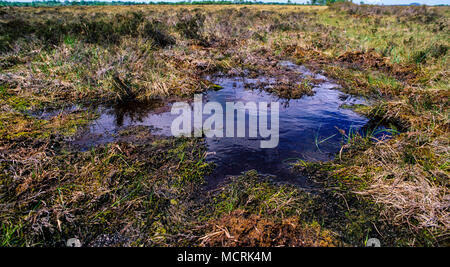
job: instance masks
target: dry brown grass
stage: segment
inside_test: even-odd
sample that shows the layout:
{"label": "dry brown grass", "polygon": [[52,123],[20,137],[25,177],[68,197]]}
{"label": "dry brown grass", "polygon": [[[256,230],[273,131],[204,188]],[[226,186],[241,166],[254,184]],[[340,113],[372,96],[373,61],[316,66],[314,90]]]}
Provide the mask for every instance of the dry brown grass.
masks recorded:
{"label": "dry brown grass", "polygon": [[201,238],[201,246],[242,247],[333,247],[338,245],[338,241],[333,236],[332,232],[322,229],[317,223],[309,225],[301,223],[298,218],[292,217],[277,221],[266,219],[254,214],[249,214],[242,210],[236,210],[231,213],[211,222],[209,226],[213,230]]}
{"label": "dry brown grass", "polygon": [[[355,189],[355,193],[372,198],[377,203],[383,204],[386,208],[383,213],[385,220],[401,225],[406,223],[413,229],[428,229],[433,233],[439,232],[446,236],[449,228],[450,219],[448,209],[450,205],[449,192],[447,187],[448,181],[446,162],[449,156],[449,145],[448,140],[435,140],[430,144],[425,143],[412,151],[408,139],[414,139],[419,136],[411,134],[402,134],[404,142],[392,141],[379,142],[359,155],[352,163],[351,171],[352,175],[369,177],[368,186],[361,190]],[[444,167],[425,170],[422,164],[406,162],[408,159],[415,162],[436,161],[427,163]],[[338,170],[335,174],[343,174],[349,170]],[[438,154],[441,158],[427,158]],[[430,175],[434,180],[429,180]]]}

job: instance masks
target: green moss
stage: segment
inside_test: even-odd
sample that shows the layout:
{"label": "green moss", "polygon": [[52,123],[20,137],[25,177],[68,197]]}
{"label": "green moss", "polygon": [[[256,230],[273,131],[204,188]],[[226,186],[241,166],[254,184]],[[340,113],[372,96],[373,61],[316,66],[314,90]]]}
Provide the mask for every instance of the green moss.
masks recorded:
{"label": "green moss", "polygon": [[353,110],[353,111],[366,116],[369,116],[372,109],[372,107],[364,104],[343,104],[345,105],[341,105],[340,107],[345,109],[349,109]]}
{"label": "green moss", "polygon": [[24,111],[30,110],[32,108],[37,108],[41,107],[41,102],[34,97],[25,97],[17,95],[15,95],[15,93],[11,91],[9,86],[8,84],[4,84],[0,86],[0,105],[7,105],[11,108],[17,111],[23,112]]}
{"label": "green moss", "polygon": [[223,87],[219,85],[215,84],[211,84],[209,89],[212,90],[217,91],[223,89]]}
{"label": "green moss", "polygon": [[49,120],[38,119],[30,115],[16,112],[4,112],[0,114],[0,137],[11,140],[22,138],[28,138],[45,139],[52,135],[72,136],[76,134],[77,130],[86,125],[95,118],[96,114],[86,111],[85,112],[73,113],[57,116]]}
{"label": "green moss", "polygon": [[[290,216],[295,214],[299,214],[305,209],[309,202],[307,194],[303,194],[294,187],[286,185],[284,186],[277,186],[260,176],[255,170],[246,172],[243,176],[235,177],[232,182],[225,186],[220,194],[214,197],[213,203],[215,216],[226,214],[238,209],[245,210],[254,214],[268,216]],[[300,206],[300,199],[304,201]]]}

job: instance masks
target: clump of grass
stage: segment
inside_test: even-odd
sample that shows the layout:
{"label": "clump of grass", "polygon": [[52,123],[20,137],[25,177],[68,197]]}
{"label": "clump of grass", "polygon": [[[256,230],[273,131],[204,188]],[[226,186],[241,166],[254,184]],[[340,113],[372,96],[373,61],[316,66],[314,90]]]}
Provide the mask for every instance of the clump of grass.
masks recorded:
{"label": "clump of grass", "polygon": [[240,247],[275,247],[333,247],[338,245],[333,233],[328,230],[324,229],[317,223],[303,224],[294,218],[288,218],[278,222],[252,214],[247,214],[243,211],[237,210],[230,214],[212,222],[211,221],[212,231],[201,238],[201,246]]}
{"label": "clump of grass", "polygon": [[220,189],[213,197],[212,219],[207,222],[205,235],[200,238],[201,246],[335,246],[339,243],[336,239],[334,233],[324,228],[315,221],[309,222],[302,221],[302,216],[311,205],[312,199],[306,194],[291,186],[276,186],[271,182],[262,178],[256,171],[249,171],[241,176],[235,177]]}
{"label": "clump of grass", "polygon": [[99,44],[104,45],[117,44],[123,36],[150,38],[156,46],[165,46],[174,44],[174,39],[167,33],[166,28],[162,23],[156,20],[147,20],[142,12],[128,12],[124,14],[117,14],[113,16],[106,14],[99,14],[89,17],[84,15],[78,16],[73,16],[67,15],[62,19],[56,19],[42,18],[41,20],[32,18],[22,19],[14,19],[2,24],[3,43],[4,41],[2,52],[10,48],[14,41],[29,35],[33,35],[45,43],[53,45],[58,45],[61,43],[71,44],[76,40],[81,40],[87,43]]}
{"label": "clump of grass", "polygon": [[183,37],[190,39],[196,40],[201,42],[204,41],[203,33],[202,33],[204,25],[205,19],[206,19],[205,15],[200,13],[196,13],[192,15],[188,12],[184,12],[187,13],[184,17],[180,14],[181,18],[179,22],[175,25],[176,30],[180,32],[181,33]]}
{"label": "clump of grass", "polygon": [[354,4],[350,2],[341,2],[333,4],[330,8],[333,10],[341,11],[345,12],[350,15],[365,16],[384,16],[393,15],[400,19],[419,21],[425,23],[429,23],[438,20],[442,15],[435,9],[431,7],[423,6],[407,6],[409,7],[393,6],[365,5],[360,5]]}
{"label": "clump of grass", "polygon": [[[188,217],[187,208],[190,204],[185,199],[195,192],[209,168],[207,164],[200,165],[202,154],[193,145],[192,140],[173,140],[156,141],[147,145],[136,147],[124,144],[115,144],[85,152],[61,151],[55,157],[47,154],[50,150],[49,144],[44,143],[33,150],[31,155],[17,150],[17,158],[14,162],[2,167],[2,195],[1,205],[3,222],[10,222],[14,225],[21,225],[21,229],[12,229],[7,224],[3,225],[4,232],[2,236],[4,245],[20,245],[63,246],[65,240],[74,237],[80,238],[84,245],[98,244],[100,237],[106,235],[121,235],[120,243],[102,245],[119,245],[160,244],[166,242],[181,229],[187,226]],[[17,168],[22,169],[21,173],[16,173],[14,181],[10,178]],[[5,163],[13,160],[2,156]],[[188,171],[189,181],[184,177]],[[187,220],[179,221],[180,216]],[[13,203],[19,206],[11,208]],[[170,147],[177,147],[171,152]],[[166,158],[168,152],[171,156]]]}
{"label": "clump of grass", "polygon": [[425,49],[420,51],[416,51],[416,52],[413,57],[413,62],[417,64],[423,63],[427,61],[429,59],[437,59],[442,57],[446,55],[449,48],[450,47],[444,44],[434,44],[432,45],[431,45]]}
{"label": "clump of grass", "polygon": [[[386,207],[381,211],[387,223],[398,226],[408,225],[408,229],[416,235],[420,234],[423,244],[439,244],[446,237],[439,234],[445,232],[448,225],[448,218],[447,207],[445,198],[448,193],[444,185],[447,176],[445,166],[446,151],[442,154],[445,144],[437,139],[432,143],[427,143],[425,135],[421,137],[408,134],[399,134],[389,139],[381,140],[377,138],[373,138],[374,134],[362,135],[355,133],[344,134],[346,142],[334,163],[327,167],[322,166],[326,170],[324,176],[330,176],[340,181],[357,194],[370,198]],[[420,150],[410,143],[421,143]],[[302,168],[309,168],[309,165],[301,164]]]}
{"label": "clump of grass", "polygon": [[234,178],[230,184],[222,189],[220,193],[215,198],[215,211],[216,215],[227,214],[237,209],[243,209],[255,214],[260,215],[279,217],[288,217],[294,215],[298,215],[302,212],[302,208],[298,204],[302,200],[306,200],[305,206],[307,202],[307,197],[301,195],[294,187],[286,186],[279,187],[275,186],[269,181],[261,181],[262,177],[260,177],[256,171],[250,171],[241,176]]}

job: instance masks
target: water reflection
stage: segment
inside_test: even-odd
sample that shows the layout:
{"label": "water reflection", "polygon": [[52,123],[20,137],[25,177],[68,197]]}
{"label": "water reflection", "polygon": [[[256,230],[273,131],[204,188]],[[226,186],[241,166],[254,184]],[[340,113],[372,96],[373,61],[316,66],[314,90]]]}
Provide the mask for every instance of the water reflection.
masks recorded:
{"label": "water reflection", "polygon": [[[206,138],[209,153],[208,160],[214,162],[217,166],[214,172],[208,179],[209,186],[213,187],[222,181],[229,175],[237,175],[246,170],[255,169],[261,173],[276,175],[276,179],[306,186],[306,179],[290,172],[288,163],[297,159],[309,161],[329,160],[338,152],[341,146],[342,136],[337,129],[348,131],[351,127],[354,131],[360,128],[369,121],[365,118],[348,109],[340,108],[344,104],[355,104],[363,102],[359,99],[346,95],[336,89],[337,85],[323,76],[311,73],[306,68],[289,63],[281,63],[288,68],[296,68],[300,71],[323,81],[314,87],[315,94],[311,96],[305,96],[299,99],[280,99],[262,90],[247,90],[248,84],[257,83],[259,79],[253,79],[222,77],[211,78],[213,82],[224,88],[220,90],[207,92],[204,96],[204,102],[213,101],[220,102],[224,109],[226,102],[267,102],[280,101],[280,123],[279,144],[276,148],[268,149],[260,149],[260,138]],[[154,102],[138,105],[134,104],[111,107],[98,107],[100,116],[74,143],[86,150],[91,146],[114,141],[119,130],[131,126],[151,126],[154,134],[171,136],[171,123],[177,116],[170,113],[171,103]],[[210,116],[204,115],[203,120]]]}

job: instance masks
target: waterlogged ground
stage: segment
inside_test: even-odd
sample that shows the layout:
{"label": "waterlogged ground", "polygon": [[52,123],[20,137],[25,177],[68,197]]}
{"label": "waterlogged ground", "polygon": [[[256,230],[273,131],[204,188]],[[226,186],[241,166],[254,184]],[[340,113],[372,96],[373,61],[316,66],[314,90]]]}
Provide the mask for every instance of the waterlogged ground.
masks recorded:
{"label": "waterlogged ground", "polygon": [[[229,176],[238,175],[245,171],[255,169],[259,174],[274,176],[276,180],[308,187],[308,182],[305,177],[291,171],[291,163],[298,160],[311,161],[324,161],[332,159],[342,146],[343,136],[339,130],[347,132],[356,131],[367,123],[367,119],[344,106],[362,103],[362,100],[342,93],[338,90],[339,86],[321,74],[314,74],[304,67],[296,65],[287,61],[283,61],[278,65],[286,70],[297,73],[300,79],[311,78],[317,81],[312,88],[314,93],[312,96],[304,96],[299,99],[284,99],[267,92],[272,87],[276,86],[275,79],[268,77],[247,78],[243,77],[231,77],[220,75],[208,77],[220,90],[210,90],[203,95],[203,105],[211,101],[220,103],[224,113],[226,102],[258,103],[263,102],[270,103],[279,102],[279,144],[274,148],[261,148],[261,141],[269,138],[253,137],[249,137],[249,116],[257,116],[246,109],[246,137],[216,137],[206,138],[208,153],[207,160],[216,164],[215,172],[207,178],[208,187],[213,188],[222,182]],[[136,126],[147,126],[152,135],[172,136],[171,125],[173,121],[180,114],[171,114],[172,103],[154,102],[144,104],[124,104],[111,107],[102,106],[97,108],[98,118],[84,131],[77,136],[71,143],[82,150],[87,150],[94,146],[115,141],[126,128]],[[271,127],[270,115],[271,110],[269,105],[268,116],[269,130]],[[235,132],[237,129],[237,117],[235,113]],[[212,115],[203,115],[204,121]],[[72,107],[66,110],[72,110],[78,107]],[[226,125],[225,116],[222,124]],[[40,116],[48,116],[52,114],[44,114]]]}
{"label": "waterlogged ground", "polygon": [[[345,3],[327,7],[254,5],[67,7],[0,7],[0,18],[0,246],[64,246],[69,238],[78,238],[84,246],[317,246],[344,245],[364,246],[368,238],[378,238],[383,246],[445,246],[449,244],[448,182],[449,178],[448,109],[449,9],[445,7],[387,7]],[[170,138],[169,127],[175,116],[169,113],[174,102],[193,100],[193,95],[201,92],[205,103],[233,101],[279,101],[281,105],[280,143],[276,148],[260,150],[261,138]],[[339,91],[369,99],[366,103],[352,107],[370,121],[345,108],[360,101]],[[380,137],[389,132],[396,133],[384,141]],[[387,127],[377,131],[379,124]]]}
{"label": "waterlogged ground", "polygon": [[255,80],[240,78],[218,78],[215,82],[223,87],[223,90],[208,92],[207,97],[208,101],[216,101],[222,103],[225,110],[224,102],[269,102],[279,102],[279,144],[274,148],[260,148],[262,138],[207,138],[208,149],[213,154],[208,158],[217,164],[214,175],[210,178],[217,181],[228,175],[237,175],[246,170],[254,169],[263,174],[274,175],[278,179],[305,186],[306,180],[289,171],[290,167],[289,163],[299,160],[311,161],[329,160],[339,151],[343,137],[337,129],[343,129],[347,132],[351,129],[359,129],[367,122],[365,118],[348,109],[340,108],[345,104],[358,103],[357,99],[349,97],[334,89],[338,85],[326,81],[314,87],[315,94],[311,96],[305,96],[299,99],[281,99],[262,90],[245,90],[245,84],[255,82]]}

